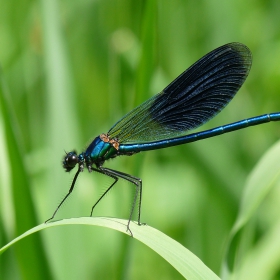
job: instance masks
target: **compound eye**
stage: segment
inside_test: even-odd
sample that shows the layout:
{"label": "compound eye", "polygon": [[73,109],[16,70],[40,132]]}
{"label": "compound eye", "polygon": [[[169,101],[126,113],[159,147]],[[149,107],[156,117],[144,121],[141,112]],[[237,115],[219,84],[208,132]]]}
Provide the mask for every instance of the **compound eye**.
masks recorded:
{"label": "compound eye", "polygon": [[63,162],[63,166],[66,170],[68,172],[74,168],[79,161],[78,155],[77,155],[75,151],[67,153],[65,157]]}

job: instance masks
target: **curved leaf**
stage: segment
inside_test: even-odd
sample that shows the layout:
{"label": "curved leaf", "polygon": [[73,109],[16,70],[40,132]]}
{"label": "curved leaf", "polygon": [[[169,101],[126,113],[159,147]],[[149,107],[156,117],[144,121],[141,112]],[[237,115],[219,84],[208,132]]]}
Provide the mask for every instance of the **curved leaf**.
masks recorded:
{"label": "curved leaf", "polygon": [[[187,279],[213,279],[217,280],[221,279],[213,272],[197,257],[191,252],[180,244],[163,233],[147,225],[139,226],[135,223],[131,223],[130,228],[133,234],[133,237],[148,246],[160,255],[167,261],[180,273]],[[113,218],[99,217],[83,217],[79,218],[71,218],[39,225],[27,231],[0,249],[0,254],[2,253],[11,246],[22,239],[38,231],[56,226],[69,225],[86,225],[107,227],[124,233],[130,235],[126,230],[127,220]]]}

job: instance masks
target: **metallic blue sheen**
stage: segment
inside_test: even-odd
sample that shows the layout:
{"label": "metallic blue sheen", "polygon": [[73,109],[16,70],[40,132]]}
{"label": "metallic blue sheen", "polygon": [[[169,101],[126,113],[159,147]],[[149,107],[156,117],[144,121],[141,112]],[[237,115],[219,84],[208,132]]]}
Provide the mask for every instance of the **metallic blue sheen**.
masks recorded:
{"label": "metallic blue sheen", "polygon": [[103,155],[105,150],[106,151],[110,146],[110,144],[102,141],[99,136],[97,137],[96,137],[88,147],[84,153],[85,158],[91,158],[93,162],[97,161],[101,156],[102,153]]}
{"label": "metallic blue sheen", "polygon": [[193,142],[204,139],[209,138],[226,133],[238,130],[244,128],[269,122],[274,121],[280,121],[280,113],[278,112],[276,113],[266,114],[246,119],[225,125],[221,126],[211,129],[195,133],[180,137],[164,140],[147,143],[131,144],[120,144],[119,151],[124,154],[127,153],[145,151],[159,149],[179,145],[188,143]]}
{"label": "metallic blue sheen", "polygon": [[98,136],[91,143],[83,154],[84,157],[87,164],[97,164],[102,163],[107,159],[115,157],[117,152],[112,146],[111,144],[100,139],[100,136]]}

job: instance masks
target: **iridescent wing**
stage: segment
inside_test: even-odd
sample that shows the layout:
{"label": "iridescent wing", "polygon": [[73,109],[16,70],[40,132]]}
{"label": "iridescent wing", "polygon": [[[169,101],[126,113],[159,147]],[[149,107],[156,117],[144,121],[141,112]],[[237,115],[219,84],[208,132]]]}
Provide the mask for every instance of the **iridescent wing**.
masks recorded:
{"label": "iridescent wing", "polygon": [[161,92],[140,105],[127,114],[121,119],[109,130],[108,134],[110,138],[117,138],[121,144],[132,143],[146,143],[164,139],[168,139],[184,135],[190,130],[198,127],[209,120],[222,110],[231,100],[242,85],[249,73],[252,61],[252,56],[250,51],[245,45],[238,43],[231,43],[220,47],[207,54],[186,70],[172,82]]}

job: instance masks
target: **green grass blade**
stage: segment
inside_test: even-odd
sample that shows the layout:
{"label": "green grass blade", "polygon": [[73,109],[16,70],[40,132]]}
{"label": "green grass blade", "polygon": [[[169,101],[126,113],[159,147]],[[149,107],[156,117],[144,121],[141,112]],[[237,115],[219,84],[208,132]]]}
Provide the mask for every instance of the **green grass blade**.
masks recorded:
{"label": "green grass blade", "polygon": [[270,191],[274,184],[279,178],[280,174],[280,163],[279,159],[280,151],[280,142],[278,142],[266,153],[251,174],[247,183],[245,187],[240,210],[237,220],[233,228],[233,231],[237,231],[248,221],[269,191]]}
{"label": "green grass blade", "polygon": [[[15,217],[15,234],[18,235],[38,223],[37,221],[36,212],[29,188],[30,184],[27,171],[23,159],[23,154],[21,146],[21,139],[13,109],[10,103],[9,95],[7,90],[4,86],[3,78],[1,76],[0,93],[0,100],[1,116],[3,119],[7,149],[7,152],[9,160],[6,164],[10,165],[12,192]],[[16,247],[16,253],[21,272],[24,279],[51,279],[51,272],[42,242],[41,235],[37,235],[33,240],[27,239]],[[32,262],[32,269],[30,269],[30,265]]]}
{"label": "green grass blade", "polygon": [[[245,186],[239,214],[230,235],[230,239],[227,250],[226,259],[224,263],[223,272],[227,276],[235,272],[236,270],[241,268],[237,266],[241,266],[243,271],[246,271],[245,274],[247,273],[248,267],[244,266],[244,261],[240,261],[244,258],[244,252],[240,254],[240,240],[246,240],[246,231],[242,231],[252,219],[269,192],[274,188],[276,184],[280,179],[280,163],[279,159],[280,151],[280,141],[268,151],[257,165],[251,174]],[[275,226],[272,230],[267,230],[267,234],[269,235],[276,236],[272,232],[277,232],[277,227],[278,221],[274,220]],[[256,267],[260,268],[260,265],[253,266],[248,264],[251,268],[254,267],[251,272],[256,271]],[[248,238],[247,239],[246,243],[251,242],[252,237]],[[269,248],[271,244],[267,244],[266,248]],[[255,247],[252,251],[259,251]],[[275,243],[273,247],[277,247],[277,243]],[[234,260],[239,260],[236,264]],[[241,277],[239,274],[238,279]],[[249,253],[250,255],[255,253]],[[256,255],[254,259],[257,259]],[[261,254],[259,256],[263,255],[265,254]]]}
{"label": "green grass blade", "polygon": [[[134,238],[140,241],[152,249],[160,255],[167,261],[180,273],[187,279],[202,279],[215,280],[221,279],[213,272],[197,257],[187,249],[177,242],[161,232],[147,225],[139,226],[131,222],[130,227]],[[38,231],[53,227],[65,225],[86,225],[107,227],[124,233],[130,235],[126,230],[127,220],[111,218],[97,217],[92,218],[90,217],[83,217],[81,218],[75,218],[62,220],[40,225],[31,229],[15,239],[5,246],[0,249],[0,254],[2,253],[17,242],[26,237]]]}
{"label": "green grass blade", "polygon": [[280,232],[280,220],[271,227],[272,228],[268,228],[265,234],[258,243],[248,253],[243,259],[241,268],[233,275],[233,279],[243,280],[250,279],[258,280],[267,279],[278,279],[274,276],[278,274],[278,267],[280,260],[280,244],[279,240]]}

